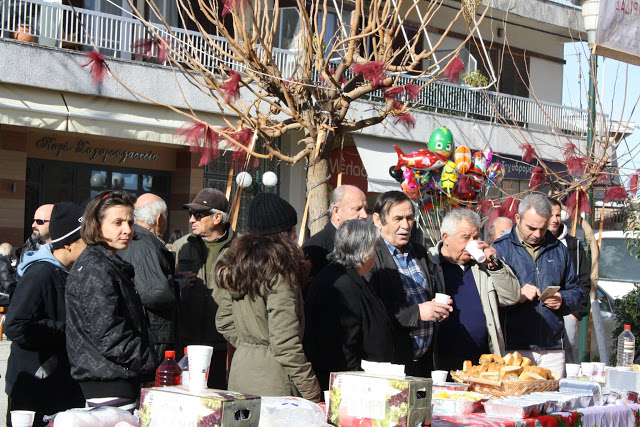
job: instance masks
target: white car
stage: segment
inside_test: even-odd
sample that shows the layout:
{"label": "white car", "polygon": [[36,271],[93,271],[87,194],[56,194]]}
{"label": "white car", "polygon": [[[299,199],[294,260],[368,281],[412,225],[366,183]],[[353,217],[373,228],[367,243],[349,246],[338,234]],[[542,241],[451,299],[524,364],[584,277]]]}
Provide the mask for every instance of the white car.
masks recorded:
{"label": "white car", "polygon": [[[598,289],[598,298],[605,336],[610,354],[614,341],[610,334],[615,327],[616,317],[615,301],[625,296],[633,290],[636,284],[640,282],[640,261],[628,253],[624,231],[603,231],[602,236],[602,242],[600,251]],[[592,328],[591,337],[591,349],[590,353],[592,358],[599,354],[594,330]],[[598,240],[599,234],[594,236]]]}

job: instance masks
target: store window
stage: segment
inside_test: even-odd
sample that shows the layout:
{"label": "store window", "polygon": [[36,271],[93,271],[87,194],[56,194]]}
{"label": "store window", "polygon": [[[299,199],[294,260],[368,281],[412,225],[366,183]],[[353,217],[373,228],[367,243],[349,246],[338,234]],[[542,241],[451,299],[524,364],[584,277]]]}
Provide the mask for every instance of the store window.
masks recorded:
{"label": "store window", "polygon": [[91,197],[103,190],[123,189],[130,193],[135,197],[146,192],[151,192],[163,198],[170,209],[170,187],[171,181],[169,172],[133,169],[35,159],[27,159],[26,180],[25,217],[24,227],[25,239],[29,236],[31,231],[32,215],[40,204],[55,203],[62,201],[71,201],[81,206],[85,205]]}

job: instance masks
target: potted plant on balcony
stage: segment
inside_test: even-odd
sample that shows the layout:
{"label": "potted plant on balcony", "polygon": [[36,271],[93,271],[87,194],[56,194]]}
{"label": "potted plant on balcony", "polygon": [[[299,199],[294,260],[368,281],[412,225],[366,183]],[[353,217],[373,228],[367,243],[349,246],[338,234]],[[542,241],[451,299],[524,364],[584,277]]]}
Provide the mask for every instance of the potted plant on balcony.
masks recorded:
{"label": "potted plant on balcony", "polygon": [[35,40],[34,36],[31,33],[30,20],[30,16],[26,16],[20,15],[18,18],[16,26],[12,35],[12,38],[21,41],[30,42],[34,42]]}
{"label": "potted plant on balcony", "polygon": [[476,70],[471,73],[462,74],[461,78],[464,84],[468,86],[475,87],[486,87],[488,84],[488,79],[480,70]]}

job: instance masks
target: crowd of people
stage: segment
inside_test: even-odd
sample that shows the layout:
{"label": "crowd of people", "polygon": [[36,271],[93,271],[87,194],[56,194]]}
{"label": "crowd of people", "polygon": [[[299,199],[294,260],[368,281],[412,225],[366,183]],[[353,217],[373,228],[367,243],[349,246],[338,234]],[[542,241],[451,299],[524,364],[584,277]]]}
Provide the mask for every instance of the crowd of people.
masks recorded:
{"label": "crowd of people", "polygon": [[[476,360],[484,353],[502,354],[515,350],[562,376],[565,361],[575,361],[577,322],[588,310],[589,269],[582,246],[560,221],[560,203],[535,193],[523,198],[513,224],[509,218],[497,218],[487,228],[489,244],[481,240],[481,218],[472,210],[454,209],[442,219],[439,244],[428,249],[412,239],[417,208],[405,193],[392,191],[380,194],[369,217],[365,193],[356,187],[343,184],[332,192],[328,225],[300,246],[296,243],[297,210],[274,193],[258,193],[250,201],[247,232],[236,234],[229,224],[229,202],[222,192],[206,187],[185,207],[189,211],[190,234],[174,237],[169,247],[164,241],[168,215],[166,202],[152,193],[135,198],[123,191],[104,191],[95,195],[83,209],[67,201],[39,207],[34,216],[33,234],[18,266],[19,279],[13,284],[4,333],[12,342],[6,377],[9,410],[24,409],[36,411],[35,426],[44,425],[41,418],[72,407],[117,406],[131,411],[137,406],[141,387],[150,382],[167,349],[180,355],[184,346],[196,344],[214,347],[207,386],[266,396],[299,396],[318,403],[329,386],[331,372],[360,370],[362,360],[402,364],[408,375],[428,377],[433,369],[459,370],[464,360]],[[480,263],[465,248],[474,240],[485,255]],[[559,288],[543,301],[539,298],[550,285]],[[449,294],[448,303],[436,302],[435,293]]]}

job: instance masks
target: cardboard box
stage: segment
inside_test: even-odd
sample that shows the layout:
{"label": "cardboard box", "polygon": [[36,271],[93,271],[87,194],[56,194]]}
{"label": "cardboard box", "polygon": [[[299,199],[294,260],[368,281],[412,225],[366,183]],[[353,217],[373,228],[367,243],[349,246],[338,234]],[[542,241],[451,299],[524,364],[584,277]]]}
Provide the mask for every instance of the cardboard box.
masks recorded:
{"label": "cardboard box", "polygon": [[225,427],[233,426],[250,427],[257,427],[259,423],[261,401],[259,396],[249,395],[228,391],[208,389],[202,392],[192,393],[187,388],[179,386],[171,386],[169,387],[148,388],[142,389],[139,416],[140,414],[141,427]]}
{"label": "cardboard box", "polygon": [[330,400],[328,406],[327,419],[330,424],[337,426],[349,427],[353,425],[371,425],[383,427],[404,426],[415,426],[431,421],[431,409],[432,379],[413,377],[388,377],[373,375],[362,372],[341,372],[331,374],[330,385]]}

